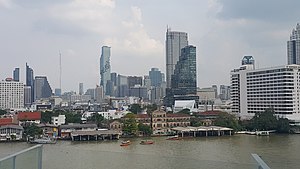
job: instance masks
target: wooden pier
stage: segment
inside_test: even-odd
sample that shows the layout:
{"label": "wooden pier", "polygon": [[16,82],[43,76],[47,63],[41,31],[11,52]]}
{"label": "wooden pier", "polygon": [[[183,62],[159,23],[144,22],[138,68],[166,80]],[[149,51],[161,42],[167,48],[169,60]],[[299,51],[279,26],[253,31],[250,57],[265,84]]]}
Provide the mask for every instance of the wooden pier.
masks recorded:
{"label": "wooden pier", "polygon": [[233,133],[233,129],[224,127],[214,126],[208,126],[192,127],[188,126],[190,127],[177,127],[170,129],[173,131],[178,135],[182,137],[191,137],[211,136],[215,136],[232,135]]}
{"label": "wooden pier", "polygon": [[119,131],[113,130],[97,130],[95,131],[74,131],[71,133],[71,137],[72,141],[90,141],[95,140],[93,141],[104,140],[118,140],[121,134]]}

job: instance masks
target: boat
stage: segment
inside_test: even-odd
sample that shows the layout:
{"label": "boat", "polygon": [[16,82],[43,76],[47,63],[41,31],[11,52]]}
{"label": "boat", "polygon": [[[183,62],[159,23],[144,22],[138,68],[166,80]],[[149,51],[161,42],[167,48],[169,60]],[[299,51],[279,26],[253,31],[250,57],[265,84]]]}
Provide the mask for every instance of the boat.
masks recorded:
{"label": "boat", "polygon": [[120,145],[121,146],[129,146],[131,144],[130,140],[125,140],[127,141],[122,141]]}
{"label": "boat", "polygon": [[173,135],[175,136],[170,136],[165,140],[180,140],[181,138],[177,135]]}
{"label": "boat", "polygon": [[141,140],[140,144],[144,145],[153,144],[155,142],[152,140]]}
{"label": "boat", "polygon": [[270,134],[270,132],[268,131],[256,131],[256,135],[259,136],[269,136]]}
{"label": "boat", "polygon": [[56,139],[50,138],[46,137],[48,138],[41,138],[35,139],[30,141],[30,143],[35,144],[55,144],[56,143]]}

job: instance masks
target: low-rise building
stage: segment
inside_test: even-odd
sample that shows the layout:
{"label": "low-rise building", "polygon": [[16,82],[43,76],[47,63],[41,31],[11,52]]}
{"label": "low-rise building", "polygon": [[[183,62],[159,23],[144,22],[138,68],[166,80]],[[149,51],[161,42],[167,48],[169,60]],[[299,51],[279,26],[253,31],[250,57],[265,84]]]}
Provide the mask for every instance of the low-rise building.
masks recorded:
{"label": "low-rise building", "polygon": [[64,125],[59,126],[59,136],[62,138],[67,139],[71,138],[71,133],[74,131],[96,131],[97,129],[97,125],[95,124],[81,124],[76,123],[72,124]]}
{"label": "low-rise building", "polygon": [[28,123],[33,124],[31,123],[40,124],[41,120],[41,112],[20,112],[17,114],[17,118],[19,122],[19,125],[23,125],[24,123]]}
{"label": "low-rise building", "polygon": [[22,139],[23,134],[24,130],[22,126],[16,125],[4,125],[6,126],[1,126],[0,129],[0,141],[17,141]]}
{"label": "low-rise building", "polygon": [[65,124],[66,116],[64,115],[60,115],[56,117],[51,117],[51,123],[55,125],[55,126],[59,126]]}
{"label": "low-rise building", "polygon": [[58,135],[58,127],[56,125],[50,124],[43,124],[45,123],[37,125],[38,127],[42,129],[43,133],[43,135],[47,136],[51,138],[56,138]]}
{"label": "low-rise building", "polygon": [[109,125],[109,129],[112,130],[122,131],[123,124],[118,120],[113,120]]}

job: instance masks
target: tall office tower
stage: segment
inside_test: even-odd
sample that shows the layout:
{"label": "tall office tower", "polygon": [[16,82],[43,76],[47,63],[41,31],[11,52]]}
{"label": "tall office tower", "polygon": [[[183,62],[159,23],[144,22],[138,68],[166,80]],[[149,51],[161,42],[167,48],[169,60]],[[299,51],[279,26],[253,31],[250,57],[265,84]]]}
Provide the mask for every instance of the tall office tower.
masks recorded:
{"label": "tall office tower", "polygon": [[218,94],[217,85],[212,85],[212,87],[214,90],[215,94],[215,98],[218,98]]}
{"label": "tall office tower", "polygon": [[104,96],[103,87],[101,86],[96,86],[95,91],[95,99],[97,103],[102,103],[103,102]]}
{"label": "tall office tower", "polygon": [[20,78],[20,69],[19,68],[15,68],[13,72],[13,80],[17,82],[19,82]]}
{"label": "tall office tower", "polygon": [[144,75],[143,86],[144,86],[148,89],[146,90],[150,90],[151,86],[151,80],[149,76],[148,75]]}
{"label": "tall office tower", "polygon": [[119,73],[117,80],[117,95],[118,97],[122,97],[129,96],[128,78],[127,76],[121,75]]}
{"label": "tall office tower", "polygon": [[84,93],[83,83],[79,83],[79,95],[83,95]]}
{"label": "tall office tower", "polygon": [[222,85],[220,85],[220,93],[219,98],[222,100],[229,100],[230,98],[230,86]]}
{"label": "tall office tower", "polygon": [[100,85],[104,87],[103,88],[104,94],[106,94],[106,85],[108,80],[111,80],[111,74],[110,59],[111,53],[110,51],[111,47],[106,46],[102,46],[102,53],[100,59],[100,72],[101,80]]}
{"label": "tall office tower", "polygon": [[290,39],[291,40],[287,41],[287,50],[288,60],[288,64],[300,64],[300,26],[298,22],[296,28],[297,29],[293,29],[291,35],[290,34]]}
{"label": "tall office tower", "polygon": [[135,86],[136,85],[142,86],[143,84],[143,77],[139,76],[128,76],[128,87],[130,88]]}
{"label": "tall office tower", "polygon": [[60,88],[56,88],[54,94],[56,96],[61,96],[62,94],[61,89]]}
{"label": "tall office tower", "polygon": [[174,73],[175,67],[175,66],[179,60],[181,49],[188,45],[188,37],[187,33],[183,32],[179,32],[171,31],[168,27],[166,34],[166,76],[167,88],[170,88],[171,86],[171,78]]}
{"label": "tall office tower", "polygon": [[171,87],[173,91],[173,94],[177,95],[181,95],[196,94],[197,92],[197,84],[196,63],[196,47],[191,45],[184,47],[181,52],[181,54],[174,71],[174,75],[172,75]]}
{"label": "tall office tower", "polygon": [[117,86],[117,73],[113,72],[112,74],[111,72],[111,81],[113,82],[114,86]]}
{"label": "tall office tower", "polygon": [[2,109],[19,108],[23,108],[24,106],[24,84],[22,83],[13,81],[13,79],[9,78],[8,78],[4,81],[0,81],[0,108]]}
{"label": "tall office tower", "polygon": [[34,90],[34,95],[35,93],[34,101],[39,100],[37,99],[47,98],[51,97],[52,93],[52,90],[49,84],[46,76],[37,76],[35,77]]}
{"label": "tall office tower", "polygon": [[30,86],[31,88],[31,104],[34,100],[34,73],[32,67],[31,69],[27,63],[26,64],[26,86]]}
{"label": "tall office tower", "polygon": [[244,56],[241,63],[243,64],[241,65],[245,65],[249,68],[247,69],[251,68],[249,69],[255,69],[255,61],[253,57],[254,56]]}
{"label": "tall office tower", "polygon": [[86,90],[85,95],[90,95],[92,100],[95,100],[95,89],[87,89],[87,92]]}
{"label": "tall office tower", "polygon": [[32,102],[32,96],[31,95],[32,91],[31,86],[25,86],[24,89],[24,106],[28,108],[29,107],[31,106]]}
{"label": "tall office tower", "polygon": [[151,70],[149,72],[149,76],[151,80],[151,86],[156,86],[156,87],[161,85],[162,81],[162,75],[161,71],[157,68],[151,68]]}

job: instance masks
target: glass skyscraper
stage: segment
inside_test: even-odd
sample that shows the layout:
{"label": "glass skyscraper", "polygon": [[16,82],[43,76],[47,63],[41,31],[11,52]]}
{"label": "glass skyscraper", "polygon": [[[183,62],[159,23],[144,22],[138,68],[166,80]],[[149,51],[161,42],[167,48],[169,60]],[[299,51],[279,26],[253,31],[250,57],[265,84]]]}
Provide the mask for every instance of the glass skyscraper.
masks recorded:
{"label": "glass skyscraper", "polygon": [[26,86],[30,87],[31,88],[30,92],[31,90],[31,97],[30,95],[31,99],[31,103],[34,102],[34,73],[32,67],[31,69],[27,63],[26,64]]}
{"label": "glass skyscraper", "polygon": [[37,100],[43,98],[47,98],[51,97],[52,93],[52,90],[48,82],[47,77],[43,76],[37,76],[35,77],[34,92],[35,96],[34,99]]}
{"label": "glass skyscraper", "polygon": [[20,72],[20,69],[19,68],[15,68],[13,72],[13,80],[17,82],[19,82],[20,78],[20,74],[19,76]]}
{"label": "glass skyscraper", "polygon": [[151,70],[149,72],[149,77],[151,81],[151,86],[156,86],[156,87],[161,85],[163,80],[162,74],[160,70],[157,68],[151,68]]}
{"label": "glass skyscraper", "polygon": [[290,36],[290,40],[287,43],[287,50],[288,60],[288,64],[300,64],[300,27],[299,23],[298,23],[295,30],[294,28]]}
{"label": "glass skyscraper", "polygon": [[107,81],[110,81],[111,79],[111,73],[110,60],[111,52],[110,54],[110,49],[111,47],[106,46],[102,46],[102,53],[100,59],[100,73],[101,79],[100,84],[103,88],[104,94],[107,94],[106,85],[107,87]]}
{"label": "glass skyscraper", "polygon": [[183,48],[188,45],[188,37],[187,33],[183,32],[180,32],[170,31],[170,29],[167,29],[166,36],[166,76],[167,88],[170,88],[171,86],[171,76],[174,74],[175,66],[177,63],[178,62],[181,50]]}

